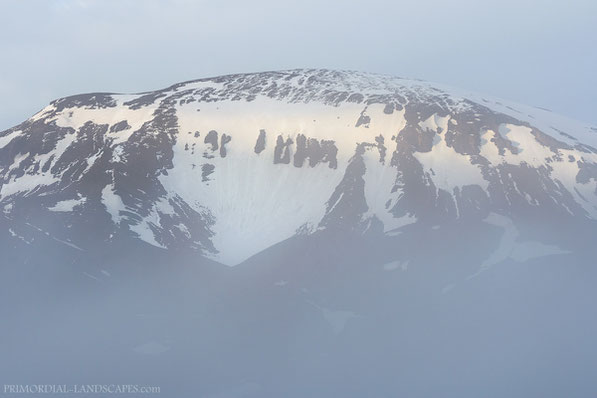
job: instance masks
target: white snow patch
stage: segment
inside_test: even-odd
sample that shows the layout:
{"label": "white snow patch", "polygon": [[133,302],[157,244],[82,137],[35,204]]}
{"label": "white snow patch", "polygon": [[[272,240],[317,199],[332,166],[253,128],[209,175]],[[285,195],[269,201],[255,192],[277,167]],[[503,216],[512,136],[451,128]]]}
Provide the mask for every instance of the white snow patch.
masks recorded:
{"label": "white snow patch", "polygon": [[430,131],[438,134],[442,134],[446,132],[448,127],[448,123],[451,119],[450,116],[441,116],[437,114],[433,114],[425,120],[421,122],[419,122],[419,126],[425,131]]}
{"label": "white snow patch", "polygon": [[333,331],[336,335],[341,333],[344,329],[347,323],[352,319],[358,317],[358,315],[351,311],[335,310],[331,310],[327,308],[321,306],[309,301],[306,301],[310,304],[321,311],[322,315],[331,327]]}
{"label": "white snow patch", "polygon": [[515,155],[506,150],[506,157],[508,163],[514,164],[519,164],[523,161],[528,164],[534,167],[538,167],[545,164],[545,159],[554,156],[554,153],[547,147],[538,142],[534,135],[531,134],[532,129],[525,126],[518,126],[510,124],[501,124],[498,133],[507,139],[511,141],[518,150],[519,154]]}
{"label": "white snow patch", "polygon": [[33,238],[31,241],[29,241],[24,237],[15,232],[12,228],[9,228],[9,233],[11,236],[19,239],[27,244],[31,244],[33,242]]}
{"label": "white snow patch", "polygon": [[395,231],[404,226],[416,222],[416,217],[408,215],[401,217],[396,217],[390,212],[402,195],[402,191],[398,189],[394,191],[397,177],[397,169],[389,164],[387,157],[391,156],[391,151],[387,150],[385,162],[381,162],[379,150],[377,147],[367,147],[363,156],[363,160],[366,168],[364,177],[365,185],[364,191],[368,210],[362,217],[365,218],[377,217],[384,225],[384,232],[388,233],[392,231]]}
{"label": "white snow patch", "polygon": [[64,153],[77,138],[77,133],[73,132],[69,132],[64,136],[60,139],[57,142],[52,150],[46,154],[41,154],[36,156],[34,160],[35,163],[39,164],[40,167],[46,167],[47,169],[51,169],[52,165],[60,160]]}
{"label": "white snow patch", "polygon": [[[597,148],[597,134],[591,129],[591,125],[574,120],[547,110],[531,106],[520,104],[507,100],[492,97],[436,83],[428,83],[429,86],[434,87],[443,91],[450,95],[456,101],[460,101],[466,99],[486,106],[494,111],[505,114],[534,126],[543,132],[571,145],[581,142]],[[561,130],[574,138],[572,139],[561,134]],[[456,124],[456,120],[452,120],[452,124]]]}
{"label": "white snow patch", "polygon": [[540,242],[529,241],[525,242],[518,243],[514,246],[510,254],[511,258],[519,262],[524,262],[530,259],[551,255],[564,254],[572,253],[553,245],[547,245]]}
{"label": "white snow patch", "polygon": [[29,153],[19,153],[15,155],[15,156],[12,163],[8,169],[8,173],[9,173],[13,170],[20,168],[21,163],[26,159],[29,157]]}
{"label": "white snow patch", "polygon": [[[29,192],[40,186],[48,186],[54,184],[60,180],[61,175],[53,175],[50,171],[46,172],[38,172],[34,174],[28,174],[26,169],[26,173],[23,176],[7,181],[2,187],[0,191],[0,198],[9,196],[21,192]],[[76,138],[76,133],[71,133],[66,135],[57,142],[53,150],[46,154],[36,156],[33,162],[41,167],[45,166],[47,162],[53,162],[58,161],[68,147],[73,143]],[[20,167],[21,162],[25,159],[29,157],[29,153],[25,154],[17,154],[8,172],[16,168]],[[52,168],[50,163],[48,169]]]}
{"label": "white snow patch", "polygon": [[98,282],[101,282],[101,280],[95,276],[90,274],[86,272],[83,272],[83,274],[89,278],[94,280]]}
{"label": "white snow patch", "polygon": [[445,286],[441,289],[441,293],[444,294],[446,294],[447,293],[453,289],[454,289],[455,285],[453,284],[449,284]]}
{"label": "white snow patch", "polygon": [[402,261],[396,260],[398,261],[393,261],[385,264],[383,265],[383,269],[387,271],[391,271],[395,270],[400,269],[404,271],[408,270],[409,263],[408,259],[407,261]]}
{"label": "white snow patch", "polygon": [[491,267],[500,263],[510,258],[515,260],[521,262],[534,258],[558,254],[570,253],[556,246],[543,244],[544,243],[534,241],[518,242],[519,232],[510,218],[491,212],[484,222],[500,227],[504,230],[498,247],[481,265],[479,270],[466,278],[470,279],[477,276]]}
{"label": "white snow patch", "polygon": [[[129,226],[129,229],[137,234],[140,239],[154,246],[166,249],[166,247],[158,242],[154,232],[151,227],[160,227],[161,223],[160,221],[162,213],[163,215],[169,214],[171,215],[176,214],[174,209],[170,204],[168,198],[160,198],[154,205],[148,215],[141,220],[138,224]],[[177,227],[182,231],[187,233],[189,237],[190,234],[186,226],[180,223]]]}
{"label": "white snow patch", "polygon": [[[462,155],[458,153],[451,147],[446,144],[444,135],[436,135],[434,141],[433,149],[429,152],[415,152],[414,154],[431,178],[436,188],[441,189],[453,194],[454,188],[469,185],[479,185],[482,189],[486,190],[488,186],[488,182],[483,177],[480,167],[472,163],[470,155]],[[440,123],[439,127],[446,131],[449,118],[440,118],[433,119]]]}
{"label": "white snow patch", "polygon": [[124,148],[120,145],[116,145],[113,149],[112,162],[114,163],[118,163],[123,161]]}
{"label": "white snow patch", "polygon": [[87,199],[85,197],[81,197],[78,199],[71,199],[58,202],[53,206],[49,208],[48,209],[48,210],[56,212],[69,212],[73,211],[76,207],[81,205],[85,203]]}
{"label": "white snow patch", "polygon": [[3,184],[0,190],[0,198],[7,197],[20,192],[29,192],[38,187],[50,185],[58,180],[46,173],[41,173],[39,174],[26,174],[16,179],[8,181],[7,183]]}
{"label": "white snow patch", "polygon": [[[597,163],[597,155],[592,153],[584,153],[577,150],[559,149],[557,155],[547,147],[538,142],[531,133],[531,129],[525,126],[518,126],[510,124],[501,124],[498,132],[486,131],[481,135],[482,141],[480,155],[489,160],[492,165],[507,164],[517,165],[526,164],[532,167],[543,167],[548,164],[551,178],[561,183],[574,198],[592,218],[597,218],[596,181],[581,184],[575,180],[580,170],[577,161],[581,160],[588,163]],[[499,155],[498,147],[490,140],[495,134],[499,134],[513,143],[519,150],[519,154],[513,154],[507,149],[503,155]],[[527,201],[532,204],[531,198],[527,196]],[[569,157],[575,158],[570,162]]]}
{"label": "white snow patch", "polygon": [[131,109],[123,103],[139,97],[139,95],[112,95],[117,105],[116,107],[100,108],[95,109],[87,108],[72,108],[66,109],[47,122],[55,121],[57,126],[62,127],[69,127],[78,130],[85,124],[90,121],[96,124],[107,124],[112,125],[125,120],[131,128],[116,132],[108,132],[107,136],[113,139],[113,144],[117,145],[127,141],[134,132],[141,128],[144,123],[153,118],[153,114],[159,105],[159,101],[136,109]]}
{"label": "white snow patch", "polygon": [[88,172],[95,163],[97,159],[101,156],[101,152],[99,152],[94,154],[93,154],[85,159],[87,165],[85,169],[81,174],[81,176],[80,178]]}
{"label": "white snow patch", "polygon": [[103,189],[101,193],[101,201],[104,205],[111,216],[114,223],[119,224],[122,218],[120,215],[120,211],[125,210],[125,206],[120,196],[115,193],[114,188],[112,184],[107,184]]}
{"label": "white snow patch", "polygon": [[152,230],[147,222],[142,222],[138,224],[129,226],[130,230],[136,233],[140,239],[154,246],[165,249],[167,248],[159,243],[158,243]]}
{"label": "white snow patch", "polygon": [[168,351],[170,347],[155,341],[151,341],[137,346],[132,349],[139,354],[150,355],[158,355]]}
{"label": "white snow patch", "polygon": [[2,149],[8,145],[12,140],[18,136],[21,132],[20,130],[16,130],[5,136],[1,137],[0,138],[0,149]]}

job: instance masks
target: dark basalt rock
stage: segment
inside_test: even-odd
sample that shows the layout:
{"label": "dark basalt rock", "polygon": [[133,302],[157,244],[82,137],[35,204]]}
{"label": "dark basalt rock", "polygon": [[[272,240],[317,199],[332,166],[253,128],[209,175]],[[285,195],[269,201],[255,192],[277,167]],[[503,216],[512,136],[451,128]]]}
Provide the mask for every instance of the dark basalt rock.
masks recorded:
{"label": "dark basalt rock", "polygon": [[265,151],[266,141],[266,134],[265,130],[261,129],[260,132],[254,148],[254,152],[259,155],[264,149]]}
{"label": "dark basalt rock", "polygon": [[291,159],[291,148],[293,141],[291,138],[283,139],[282,135],[278,135],[276,142],[276,145],[274,151],[274,164],[289,164]]}
{"label": "dark basalt rock", "polygon": [[201,168],[202,170],[202,181],[204,182],[209,181],[211,180],[207,177],[210,175],[214,172],[215,168],[215,166],[211,164],[206,163],[204,164],[203,164]]}
{"label": "dark basalt rock", "polygon": [[380,136],[375,137],[375,140],[379,149],[380,155],[380,162],[384,164],[385,160],[387,149],[384,144],[384,138],[381,134]]}
{"label": "dark basalt rock", "polygon": [[597,182],[597,164],[593,163],[589,163],[578,161],[577,163],[579,168],[579,172],[576,176],[576,181],[580,183],[585,184],[589,183],[591,179]]}
{"label": "dark basalt rock", "polygon": [[320,223],[320,226],[337,230],[350,230],[361,225],[361,217],[368,209],[364,194],[365,182],[363,177],[366,170],[363,155],[366,149],[364,145],[358,145],[355,154],[349,162],[344,173],[344,177],[331,196],[326,205],[326,214]]}
{"label": "dark basalt rock", "polygon": [[94,93],[90,94],[84,94],[76,95],[64,98],[51,102],[51,103],[55,108],[55,112],[60,112],[66,109],[81,107],[89,109],[96,109],[116,107],[116,102],[112,96],[112,94],[106,93]]}
{"label": "dark basalt rock", "polygon": [[335,169],[337,166],[337,149],[333,140],[319,140],[312,138],[307,138],[304,134],[299,134],[296,139],[296,150],[293,163],[295,167],[302,167],[306,158],[309,160],[309,166],[313,167],[320,163],[329,162],[329,167]]}
{"label": "dark basalt rock", "polygon": [[141,108],[155,103],[158,99],[166,97],[167,93],[159,91],[157,92],[149,93],[130,101],[123,103],[127,106],[132,110],[136,110]]}
{"label": "dark basalt rock", "polygon": [[223,158],[225,158],[227,153],[226,150],[226,144],[230,142],[232,138],[228,135],[224,133],[221,137],[220,150],[220,156]]}
{"label": "dark basalt rock", "polygon": [[112,133],[116,133],[125,130],[130,129],[131,127],[126,120],[123,120],[111,126],[109,131]]}
{"label": "dark basalt rock", "polygon": [[358,127],[362,125],[367,128],[369,127],[369,124],[371,120],[369,116],[365,114],[366,108],[361,114],[359,118],[356,123],[355,127]]}
{"label": "dark basalt rock", "polygon": [[213,130],[212,130],[210,131],[209,131],[204,140],[204,143],[212,145],[211,146],[211,151],[215,152],[216,151],[217,151],[219,147],[218,140],[218,135],[217,131]]}
{"label": "dark basalt rock", "polygon": [[352,103],[362,103],[364,100],[364,96],[361,94],[357,93],[353,93],[348,97],[347,102]]}

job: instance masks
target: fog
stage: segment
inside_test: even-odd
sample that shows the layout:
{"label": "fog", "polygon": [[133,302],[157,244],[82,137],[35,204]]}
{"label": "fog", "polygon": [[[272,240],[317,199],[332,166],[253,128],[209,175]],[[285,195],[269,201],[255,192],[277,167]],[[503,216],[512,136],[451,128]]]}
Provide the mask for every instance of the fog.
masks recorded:
{"label": "fog", "polygon": [[[482,259],[499,245],[500,229],[487,223],[455,223],[436,229],[415,225],[399,237],[328,232],[290,239],[231,269],[194,256],[178,255],[129,241],[104,249],[105,254],[75,260],[67,253],[49,255],[42,245],[16,255],[9,266],[2,267],[2,303],[2,316],[0,373],[5,383],[94,384],[134,384],[160,387],[162,397],[329,397],[398,396],[421,397],[582,397],[596,394],[591,374],[596,367],[597,350],[593,340],[597,327],[594,311],[596,274],[592,262],[591,238],[581,239],[583,228],[571,243],[576,253],[535,257],[523,262],[508,259],[474,276]],[[399,267],[387,266],[396,260]]]}

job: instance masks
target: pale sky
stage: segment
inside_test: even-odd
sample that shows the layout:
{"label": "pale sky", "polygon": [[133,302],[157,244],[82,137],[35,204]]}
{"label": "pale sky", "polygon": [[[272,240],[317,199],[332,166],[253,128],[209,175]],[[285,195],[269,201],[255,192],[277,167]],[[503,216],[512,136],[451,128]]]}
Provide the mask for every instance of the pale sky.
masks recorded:
{"label": "pale sky", "polygon": [[366,0],[303,0],[299,1],[247,0],[0,0],[0,131],[20,123],[56,98],[84,92],[140,92],[162,88],[181,81],[224,74],[309,67],[357,70],[424,79],[548,109],[597,126],[597,0]]}

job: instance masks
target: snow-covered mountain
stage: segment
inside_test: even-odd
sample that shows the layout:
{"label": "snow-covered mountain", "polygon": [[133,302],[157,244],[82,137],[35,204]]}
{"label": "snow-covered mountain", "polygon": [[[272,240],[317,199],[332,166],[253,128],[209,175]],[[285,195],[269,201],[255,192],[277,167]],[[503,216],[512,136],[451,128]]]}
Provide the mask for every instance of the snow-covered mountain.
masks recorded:
{"label": "snow-covered mountain", "polygon": [[54,237],[83,249],[127,234],[164,249],[190,249],[232,266],[271,246],[293,236],[331,228],[367,230],[373,228],[393,235],[412,222],[434,225],[455,221],[507,218],[518,222],[533,217],[595,219],[597,212],[597,130],[556,117],[547,111],[514,105],[421,82],[380,75],[322,70],[289,71],[226,76],[178,84],[166,89],[137,95],[85,94],[57,100],[20,125],[0,133],[0,202],[6,217],[35,224],[35,219],[49,219]]}
{"label": "snow-covered mountain", "polygon": [[[589,396],[591,369],[597,368],[596,317],[593,311],[597,221],[597,129],[542,110],[421,81],[365,73],[309,69],[223,76],[182,83],[157,91],[132,95],[100,93],[78,95],[56,100],[25,122],[0,133],[0,231],[2,302],[16,302],[0,314],[8,322],[0,337],[14,340],[1,356],[20,359],[1,363],[0,372],[18,381],[33,375],[53,381],[63,373],[75,382],[106,376],[106,382],[159,381],[170,396],[341,397],[386,396]],[[38,356],[50,347],[62,353],[59,358]],[[79,366],[84,358],[96,358],[90,365]]]}

